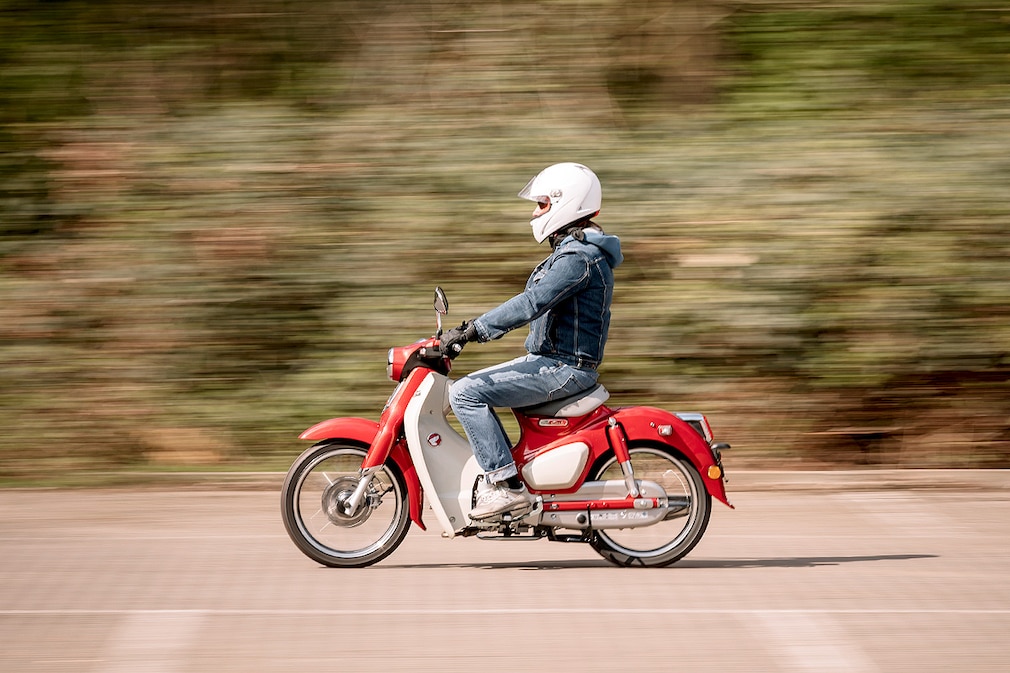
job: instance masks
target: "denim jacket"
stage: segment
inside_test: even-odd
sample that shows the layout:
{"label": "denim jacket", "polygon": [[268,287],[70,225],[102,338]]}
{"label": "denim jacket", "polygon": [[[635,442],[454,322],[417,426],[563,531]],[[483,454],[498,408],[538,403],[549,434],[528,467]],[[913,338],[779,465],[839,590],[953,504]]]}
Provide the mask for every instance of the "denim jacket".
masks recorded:
{"label": "denim jacket", "polygon": [[619,239],[593,228],[585,228],[579,237],[569,235],[558,245],[550,256],[535,268],[522,292],[475,319],[473,323],[480,341],[497,339],[513,329],[529,324],[531,329],[524,345],[529,353],[553,357],[572,366],[595,369],[602,360],[608,333],[614,284],[613,269],[623,261]]}

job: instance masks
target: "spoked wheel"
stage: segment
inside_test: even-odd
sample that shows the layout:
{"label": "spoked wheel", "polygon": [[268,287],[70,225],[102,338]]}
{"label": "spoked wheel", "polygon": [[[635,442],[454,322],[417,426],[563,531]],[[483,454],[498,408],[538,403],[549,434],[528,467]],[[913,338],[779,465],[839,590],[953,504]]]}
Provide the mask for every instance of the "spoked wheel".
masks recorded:
{"label": "spoked wheel", "polygon": [[287,532],[298,548],[310,558],[325,565],[335,567],[359,567],[376,563],[393,552],[406,535],[409,525],[405,480],[393,464],[387,464],[373,474],[366,489],[362,505],[355,511],[347,511],[345,504],[360,483],[359,471],[366,451],[358,445],[347,442],[331,441],[315,445],[302,454],[289,469],[282,491],[282,515]]}
{"label": "spoked wheel", "polygon": [[[659,484],[665,491],[671,509],[666,519],[650,526],[638,528],[596,530],[589,543],[602,556],[616,565],[664,566],[675,562],[688,553],[699,541],[707,528],[711,509],[711,499],[696,468],[684,458],[650,446],[632,446],[629,450],[636,481],[647,480]],[[616,457],[611,456],[592,473],[593,480],[623,479],[623,474]]]}

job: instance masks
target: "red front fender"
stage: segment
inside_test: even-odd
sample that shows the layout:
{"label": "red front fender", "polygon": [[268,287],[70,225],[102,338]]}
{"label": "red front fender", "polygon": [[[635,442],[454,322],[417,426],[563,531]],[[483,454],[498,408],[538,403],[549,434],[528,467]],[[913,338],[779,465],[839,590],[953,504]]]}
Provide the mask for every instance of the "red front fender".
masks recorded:
{"label": "red front fender", "polygon": [[[687,423],[672,413],[661,409],[649,407],[629,407],[617,409],[614,415],[623,427],[630,441],[645,441],[669,445],[683,454],[697,468],[701,475],[706,488],[711,495],[733,509],[728,499],[721,470],[715,477],[711,476],[710,468],[717,465],[715,458],[707,442]],[[672,427],[672,434],[668,436],[660,435],[658,429],[663,426]]]}
{"label": "red front fender", "polygon": [[354,440],[365,445],[370,445],[378,429],[378,423],[363,418],[351,417],[344,418],[333,418],[317,423],[300,434],[299,439],[316,441],[320,440],[341,438]]}
{"label": "red front fender", "polygon": [[[378,432],[378,423],[367,419],[355,417],[329,419],[316,424],[299,435],[300,439],[317,441],[331,439],[348,439],[367,447],[371,445]],[[422,517],[423,492],[414,466],[405,445],[400,441],[392,447],[389,457],[396,465],[404,476],[408,492],[410,519],[421,529],[426,530]]]}

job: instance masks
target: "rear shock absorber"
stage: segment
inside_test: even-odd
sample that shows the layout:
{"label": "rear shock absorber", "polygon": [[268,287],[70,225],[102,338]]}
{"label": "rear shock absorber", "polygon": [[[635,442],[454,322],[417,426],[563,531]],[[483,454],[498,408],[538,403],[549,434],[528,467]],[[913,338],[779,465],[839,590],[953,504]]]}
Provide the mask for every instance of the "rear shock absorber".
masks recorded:
{"label": "rear shock absorber", "polygon": [[608,421],[607,435],[610,446],[614,452],[622,471],[630,498],[635,498],[639,497],[639,490],[635,479],[628,446],[627,437],[622,427],[615,417],[611,416]]}

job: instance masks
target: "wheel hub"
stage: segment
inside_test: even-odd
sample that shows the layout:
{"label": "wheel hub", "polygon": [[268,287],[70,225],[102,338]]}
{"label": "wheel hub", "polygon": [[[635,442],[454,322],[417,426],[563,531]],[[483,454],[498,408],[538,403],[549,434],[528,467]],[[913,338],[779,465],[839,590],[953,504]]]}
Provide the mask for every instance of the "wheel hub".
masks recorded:
{"label": "wheel hub", "polygon": [[356,512],[349,513],[345,512],[345,505],[359,484],[359,478],[346,476],[337,479],[326,488],[322,495],[322,509],[330,521],[335,525],[348,528],[358,526],[368,519],[373,509],[372,505],[377,495],[375,490],[371,485],[367,489],[364,500]]}

